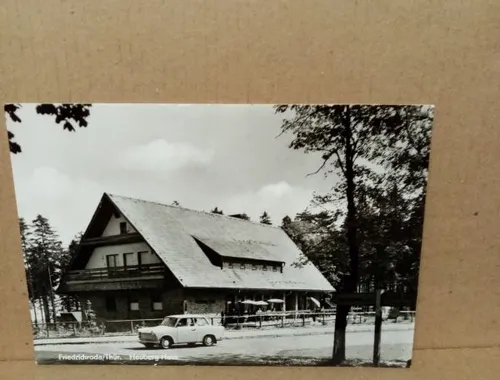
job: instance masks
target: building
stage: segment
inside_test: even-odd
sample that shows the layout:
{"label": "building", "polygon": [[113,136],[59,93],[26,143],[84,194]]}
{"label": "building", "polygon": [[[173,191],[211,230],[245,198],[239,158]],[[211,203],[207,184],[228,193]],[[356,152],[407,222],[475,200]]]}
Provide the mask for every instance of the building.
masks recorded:
{"label": "building", "polygon": [[98,319],[113,320],[159,318],[169,314],[184,312],[197,313],[219,313],[242,300],[268,300],[273,298],[283,300],[279,307],[288,310],[303,310],[323,295],[335,290],[314,265],[309,263],[300,267],[294,265],[300,259],[301,251],[280,228],[227,216],[197,211],[114,195],[104,194],[81,241],[80,247],[61,280],[57,293],[76,295],[84,306],[89,300]]}

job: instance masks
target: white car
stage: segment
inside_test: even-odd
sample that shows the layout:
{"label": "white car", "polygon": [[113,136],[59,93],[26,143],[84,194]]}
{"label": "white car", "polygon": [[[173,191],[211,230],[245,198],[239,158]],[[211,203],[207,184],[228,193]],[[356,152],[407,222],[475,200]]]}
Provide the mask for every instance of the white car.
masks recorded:
{"label": "white car", "polygon": [[138,329],[138,337],[140,343],[149,348],[159,346],[165,349],[169,348],[173,345],[182,344],[192,344],[201,343],[206,346],[211,346],[224,338],[224,326],[213,326],[206,317],[202,315],[188,314],[181,314],[179,315],[171,315],[164,318],[160,325],[153,327],[146,327]]}

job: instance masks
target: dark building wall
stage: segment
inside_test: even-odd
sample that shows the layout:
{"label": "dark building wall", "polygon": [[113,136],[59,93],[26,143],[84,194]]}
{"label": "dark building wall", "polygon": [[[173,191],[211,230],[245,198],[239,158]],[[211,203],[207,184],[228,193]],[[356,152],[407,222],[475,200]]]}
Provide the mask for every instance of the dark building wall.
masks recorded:
{"label": "dark building wall", "polygon": [[[120,320],[143,319],[160,319],[169,314],[183,313],[183,297],[181,289],[161,292],[144,290],[83,293],[79,296],[83,308],[86,308],[86,302],[89,300],[98,320]],[[162,301],[163,310],[153,310],[153,301],[158,301]],[[131,310],[131,302],[138,302],[138,310]],[[115,308],[110,308],[114,304]]]}
{"label": "dark building wall", "polygon": [[[101,320],[124,320],[147,319],[159,319],[171,314],[180,314],[184,312],[199,314],[219,314],[223,311],[227,312],[228,300],[234,301],[253,298],[257,299],[282,298],[284,293],[279,292],[265,293],[238,292],[227,290],[195,289],[151,290],[144,289],[140,290],[105,292],[93,292],[80,295],[82,305],[85,309],[86,300],[90,300],[97,318]],[[311,303],[307,301],[307,295],[301,291],[297,297],[297,305],[295,301],[295,293],[288,293],[286,299],[286,310],[293,311],[296,307],[301,310],[311,307]],[[162,310],[153,310],[153,301],[162,301]],[[114,298],[115,310],[110,310],[107,298]],[[138,310],[130,310],[130,301],[138,302]],[[283,307],[280,303],[273,306],[279,311]]]}

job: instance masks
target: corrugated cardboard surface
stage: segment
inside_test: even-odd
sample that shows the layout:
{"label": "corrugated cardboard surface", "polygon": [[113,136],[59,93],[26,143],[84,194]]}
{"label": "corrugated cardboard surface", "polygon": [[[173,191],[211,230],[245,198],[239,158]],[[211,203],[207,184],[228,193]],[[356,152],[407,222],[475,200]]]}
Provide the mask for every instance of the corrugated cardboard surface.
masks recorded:
{"label": "corrugated cardboard surface", "polygon": [[317,379],[495,379],[500,370],[500,1],[441,1],[321,1],[211,0],[157,1],[3,0],[0,7],[0,102],[161,102],[288,103],[297,102],[428,103],[437,105],[424,236],[413,365],[411,369],[329,368],[233,368],[121,366],[35,366],[19,238],[15,198],[5,131],[0,136],[0,378],[79,379],[96,377],[130,379],[147,378],[280,379],[313,376]]}

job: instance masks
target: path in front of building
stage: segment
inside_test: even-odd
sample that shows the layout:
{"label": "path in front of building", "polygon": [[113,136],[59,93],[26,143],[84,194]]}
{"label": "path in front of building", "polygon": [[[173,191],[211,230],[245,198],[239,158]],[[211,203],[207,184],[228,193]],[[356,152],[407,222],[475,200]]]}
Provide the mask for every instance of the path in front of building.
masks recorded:
{"label": "path in front of building", "polygon": [[[304,365],[311,364],[318,360],[330,358],[332,354],[333,340],[333,334],[299,336],[263,337],[251,339],[230,339],[221,341],[217,345],[210,347],[197,346],[193,347],[179,346],[167,350],[157,349],[147,349],[137,342],[120,342],[95,344],[47,345],[36,346],[36,359],[40,364],[49,363],[62,363],[66,364],[82,362],[93,364],[101,364],[105,361],[118,362],[147,362],[154,364],[156,360],[161,364],[212,364],[217,365],[231,364],[235,365],[242,364],[248,365],[255,364],[285,364],[289,365],[298,364]],[[382,332],[381,359],[385,361],[405,361],[411,359],[413,336],[413,330],[401,330]],[[372,359],[373,351],[373,332],[366,331],[362,332],[347,332],[347,359],[358,359],[368,361]]]}
{"label": "path in front of building", "polygon": [[[334,326],[330,325],[325,326],[319,325],[312,326],[310,325],[305,327],[296,327],[251,329],[229,330],[225,330],[225,339],[245,339],[267,337],[300,336],[311,335],[334,334]],[[112,335],[87,337],[51,338],[45,339],[37,339],[33,342],[36,346],[43,345],[66,344],[101,343],[110,343],[133,342],[137,341],[137,334],[130,335]],[[384,323],[382,327],[382,331],[414,331],[414,323]],[[348,325],[347,332],[374,332],[374,325]]]}

